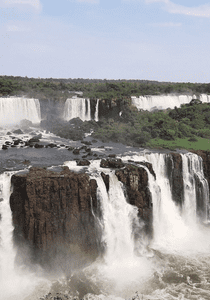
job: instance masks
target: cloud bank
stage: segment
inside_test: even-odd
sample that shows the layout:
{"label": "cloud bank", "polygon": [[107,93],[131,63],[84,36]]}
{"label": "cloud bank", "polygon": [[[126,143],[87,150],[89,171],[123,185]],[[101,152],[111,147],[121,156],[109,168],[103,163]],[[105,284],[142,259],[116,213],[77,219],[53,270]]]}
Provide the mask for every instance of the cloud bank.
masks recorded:
{"label": "cloud bank", "polygon": [[209,18],[210,16],[210,5],[208,4],[203,5],[195,7],[187,7],[182,5],[176,4],[169,0],[146,0],[144,1],[148,4],[153,3],[163,3],[163,9],[170,13],[176,14],[180,14],[197,17],[205,17]]}

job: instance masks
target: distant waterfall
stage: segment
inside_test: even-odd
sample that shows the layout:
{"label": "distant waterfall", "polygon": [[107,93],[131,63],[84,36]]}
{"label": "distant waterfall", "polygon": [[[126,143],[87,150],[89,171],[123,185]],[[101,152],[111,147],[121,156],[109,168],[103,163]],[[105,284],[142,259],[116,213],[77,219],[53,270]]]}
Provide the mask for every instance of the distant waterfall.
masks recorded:
{"label": "distant waterfall", "polygon": [[[132,103],[139,110],[141,109],[150,111],[151,110],[156,108],[157,109],[164,109],[178,107],[182,106],[180,105],[190,103],[191,100],[196,98],[196,96],[184,95],[177,95],[169,94],[167,95],[155,95],[141,96],[137,97],[133,96],[131,97]],[[210,95],[202,94],[198,98],[203,102],[210,102]]]}
{"label": "distant waterfall", "polygon": [[70,98],[66,100],[64,110],[64,119],[67,121],[74,118],[79,118],[83,121],[87,121],[91,120],[91,114],[90,103],[90,99],[80,98],[74,97],[76,98]]}
{"label": "distant waterfall", "polygon": [[34,123],[40,123],[41,119],[40,104],[38,99],[29,98],[17,97],[10,97],[8,98],[0,98],[0,126],[5,126],[17,124],[22,120],[25,119],[32,121]]}
{"label": "distant waterfall", "polygon": [[94,118],[97,123],[99,120],[99,99],[97,99],[96,107],[95,114]]}

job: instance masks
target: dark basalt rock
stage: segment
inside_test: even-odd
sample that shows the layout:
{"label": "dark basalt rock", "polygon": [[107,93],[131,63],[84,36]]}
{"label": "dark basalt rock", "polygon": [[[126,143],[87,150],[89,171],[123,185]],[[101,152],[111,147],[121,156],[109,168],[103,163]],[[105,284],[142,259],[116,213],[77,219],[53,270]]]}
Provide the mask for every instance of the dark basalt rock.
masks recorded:
{"label": "dark basalt rock", "polygon": [[173,200],[178,204],[182,205],[184,201],[184,192],[183,175],[182,156],[178,153],[174,153],[174,152],[169,154],[165,156],[166,163],[166,167],[167,175],[169,179],[172,195]]}
{"label": "dark basalt rock", "polygon": [[83,140],[80,142],[86,145],[91,145],[93,144],[89,141],[83,141]]}
{"label": "dark basalt rock", "polygon": [[73,154],[78,155],[80,154],[80,150],[77,148],[75,148],[72,152]]}
{"label": "dark basalt rock", "polygon": [[20,139],[16,139],[18,140],[14,140],[14,145],[19,145],[22,140]]}
{"label": "dark basalt rock", "polygon": [[78,162],[77,160],[77,165],[80,166],[86,166],[90,165],[90,161],[86,160],[79,160]]}
{"label": "dark basalt rock", "polygon": [[2,150],[7,150],[8,148],[8,146],[6,145],[2,145]]}
{"label": "dark basalt rock", "polygon": [[37,144],[37,143],[33,146],[38,149],[41,148],[43,148],[45,146],[41,144]]}
{"label": "dark basalt rock", "polygon": [[109,191],[109,175],[102,172],[101,171],[101,175],[105,184],[107,192]]}
{"label": "dark basalt rock", "polygon": [[99,253],[99,243],[100,237],[97,224],[92,212],[91,204],[92,202],[93,211],[97,212],[98,208],[98,204],[96,196],[97,183],[94,179],[90,179],[88,175],[83,173],[75,173],[69,170],[68,167],[64,167],[62,172],[54,172],[39,168],[32,167],[28,174],[14,174],[12,177],[13,192],[10,198],[10,204],[13,215],[14,233],[15,242],[17,243],[21,252],[24,248],[25,243],[29,244],[32,250],[32,258],[40,263],[49,262],[51,256],[55,262],[57,255],[60,260],[59,267],[64,256],[64,268],[67,261],[75,258],[79,254],[73,250],[78,248],[84,263],[84,257],[95,258]]}
{"label": "dark basalt rock", "polygon": [[100,165],[100,167],[105,168],[120,168],[124,167],[125,164],[123,163],[121,159],[111,158],[109,159],[102,159]]}
{"label": "dark basalt rock", "polygon": [[37,135],[33,136],[30,140],[29,138],[29,143],[39,142],[42,137],[42,134]]}
{"label": "dark basalt rock", "polygon": [[143,168],[135,165],[127,164],[123,169],[117,170],[116,169],[115,173],[119,180],[125,185],[127,194],[128,202],[133,205],[137,206],[138,210],[138,214],[140,218],[144,221],[145,225],[143,229],[150,236],[152,236],[153,229],[152,224],[153,219],[152,216],[152,199],[150,191],[148,185],[148,178],[147,171]]}

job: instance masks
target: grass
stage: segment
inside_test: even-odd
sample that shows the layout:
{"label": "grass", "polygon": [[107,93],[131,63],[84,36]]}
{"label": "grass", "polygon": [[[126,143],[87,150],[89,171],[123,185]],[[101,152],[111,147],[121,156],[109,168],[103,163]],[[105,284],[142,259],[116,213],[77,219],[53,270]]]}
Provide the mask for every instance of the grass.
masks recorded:
{"label": "grass", "polygon": [[191,142],[193,141],[189,141],[189,138],[180,138],[175,140],[169,141],[163,140],[158,138],[150,140],[147,144],[146,146],[150,148],[163,148],[173,150],[177,149],[198,150],[210,151],[210,139],[202,138],[197,137],[197,141]]}

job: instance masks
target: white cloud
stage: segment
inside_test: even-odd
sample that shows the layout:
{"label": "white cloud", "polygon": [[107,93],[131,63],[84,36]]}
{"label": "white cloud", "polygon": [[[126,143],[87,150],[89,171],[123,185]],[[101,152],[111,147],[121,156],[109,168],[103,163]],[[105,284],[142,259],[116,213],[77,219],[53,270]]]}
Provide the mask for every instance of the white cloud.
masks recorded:
{"label": "white cloud", "polygon": [[153,3],[163,3],[164,5],[164,9],[170,13],[178,14],[182,14],[191,16],[200,17],[210,17],[210,5],[208,4],[203,5],[195,7],[187,7],[182,5],[176,4],[169,0],[146,0],[144,1],[148,4]]}
{"label": "white cloud", "polygon": [[20,8],[24,6],[28,6],[36,10],[37,11],[41,11],[42,7],[40,0],[0,0],[0,7],[18,7]]}

